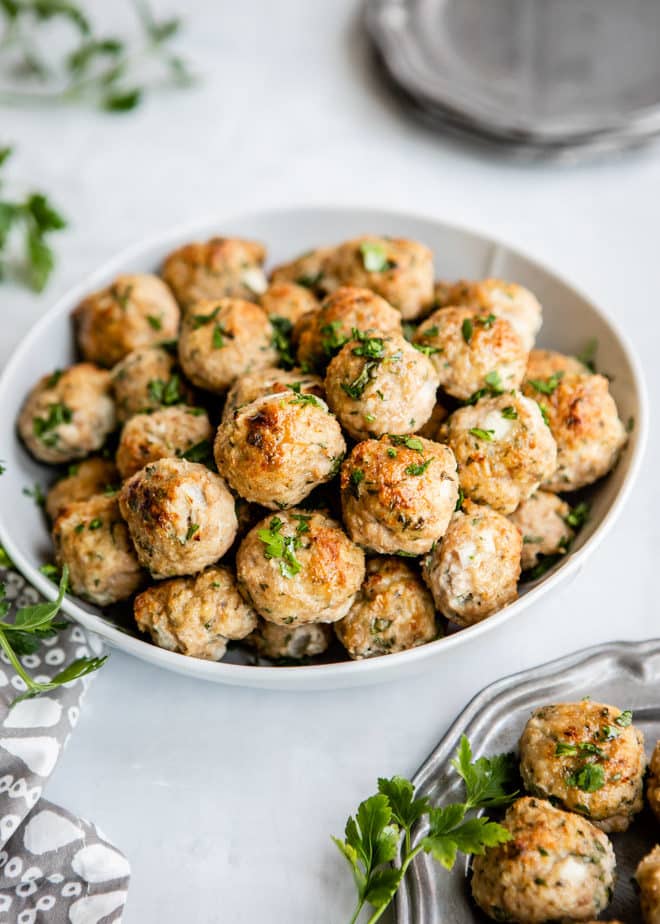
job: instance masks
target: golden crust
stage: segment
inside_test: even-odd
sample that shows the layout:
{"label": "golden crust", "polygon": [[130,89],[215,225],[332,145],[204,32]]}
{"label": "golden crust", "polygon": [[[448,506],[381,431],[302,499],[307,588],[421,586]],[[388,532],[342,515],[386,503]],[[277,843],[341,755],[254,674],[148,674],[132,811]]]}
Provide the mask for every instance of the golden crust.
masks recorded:
{"label": "golden crust", "polygon": [[531,349],[542,322],[542,309],[537,299],[531,291],[520,285],[495,278],[474,281],[462,280],[452,283],[441,281],[436,282],[434,293],[437,308],[451,306],[468,306],[486,314],[490,312],[508,321],[520,336],[527,350]]}
{"label": "golden crust", "polygon": [[162,277],[170,287],[180,305],[186,310],[192,305],[203,300],[216,300],[228,297],[253,300],[265,290],[267,284],[262,269],[266,253],[265,248],[261,243],[236,238],[214,237],[204,242],[192,242],[175,250],[165,258],[161,272]]}
{"label": "golden crust", "polygon": [[637,867],[635,878],[639,887],[641,907],[644,924],[660,924],[660,846],[656,845],[651,852],[642,859]]}
{"label": "golden crust", "polygon": [[260,296],[260,304],[269,317],[277,317],[285,319],[294,325],[302,317],[307,313],[318,311],[320,303],[310,289],[290,282],[271,283],[265,292]]}
{"label": "golden crust", "polygon": [[521,564],[523,571],[533,568],[543,556],[565,554],[575,534],[573,529],[567,524],[566,519],[571,510],[570,506],[557,495],[540,489],[519,506],[510,518],[521,534],[523,542]]}
{"label": "golden crust", "polygon": [[55,482],[48,492],[45,507],[47,515],[54,521],[67,505],[79,501],[85,501],[114,487],[119,480],[119,474],[113,461],[98,456],[86,459],[71,466],[67,475]]}
{"label": "golden crust", "polygon": [[205,440],[211,440],[212,428],[205,412],[183,406],[177,406],[158,409],[151,414],[136,414],[123,426],[116,455],[117,467],[123,479],[129,478],[149,463],[164,458],[172,458],[181,456],[193,446]]}

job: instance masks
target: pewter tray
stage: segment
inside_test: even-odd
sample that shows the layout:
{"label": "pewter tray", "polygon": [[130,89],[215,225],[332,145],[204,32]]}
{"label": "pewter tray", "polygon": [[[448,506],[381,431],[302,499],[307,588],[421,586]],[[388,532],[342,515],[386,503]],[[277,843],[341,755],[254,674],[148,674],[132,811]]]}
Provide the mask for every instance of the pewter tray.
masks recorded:
{"label": "pewter tray", "polygon": [[[645,733],[647,758],[660,736],[660,640],[639,643],[621,642],[602,645],[498,681],[478,694],[454,723],[446,735],[417,772],[413,780],[416,789],[437,804],[461,800],[461,782],[450,763],[461,735],[467,734],[476,756],[515,750],[523,727],[532,709],[545,703],[576,700],[585,697],[634,710],[634,723]],[[422,853],[412,865],[397,897],[397,924],[486,924],[489,920],[473,903],[470,896],[468,862],[464,859],[449,872]],[[604,914],[603,920],[617,918],[626,924],[637,924],[641,919],[639,904],[631,879],[638,862],[660,839],[660,825],[646,808],[626,833],[611,836],[617,856],[617,883],[613,901]],[[425,833],[421,830],[416,833],[416,840]]]}

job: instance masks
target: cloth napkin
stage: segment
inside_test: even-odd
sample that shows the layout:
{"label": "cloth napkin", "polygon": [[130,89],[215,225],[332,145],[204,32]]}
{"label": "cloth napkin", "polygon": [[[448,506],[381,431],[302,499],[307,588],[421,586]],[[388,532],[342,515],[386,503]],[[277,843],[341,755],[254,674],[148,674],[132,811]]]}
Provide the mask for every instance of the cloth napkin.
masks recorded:
{"label": "cloth napkin", "polygon": [[[39,697],[21,702],[10,709],[9,704],[26,686],[14,672],[4,651],[0,655],[0,924],[115,924],[122,919],[130,872],[128,861],[96,826],[43,799],[42,792],[78,720],[83,695],[94,675],[84,677]],[[37,653],[22,657],[23,665],[40,681],[46,681],[74,659],[103,653],[99,640],[74,625],[43,641]],[[13,609],[38,603],[42,597],[13,569],[0,568],[0,579]]]}

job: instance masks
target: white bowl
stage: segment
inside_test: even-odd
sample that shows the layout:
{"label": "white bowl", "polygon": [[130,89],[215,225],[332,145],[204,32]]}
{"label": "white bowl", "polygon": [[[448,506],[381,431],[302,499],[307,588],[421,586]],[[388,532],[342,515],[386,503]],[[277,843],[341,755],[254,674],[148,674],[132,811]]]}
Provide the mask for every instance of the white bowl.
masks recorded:
{"label": "white bowl", "polygon": [[117,273],[157,270],[164,255],[179,244],[221,233],[258,239],[267,244],[271,263],[280,262],[313,247],[369,232],[418,239],[433,249],[437,275],[444,278],[497,276],[521,283],[535,292],[544,307],[544,323],[538,344],[575,354],[592,338],[598,338],[598,367],[612,377],[611,387],[623,420],[636,422],[627,447],[616,469],[593,490],[591,518],[576,540],[572,553],[536,584],[522,589],[522,596],[499,613],[474,626],[410,651],[362,661],[291,667],[272,667],[198,660],[163,650],[118,627],[95,606],[68,596],[62,608],[71,617],[126,652],[170,670],[213,681],[253,687],[285,689],[329,689],[363,684],[409,674],[468,650],[475,636],[497,631],[504,622],[517,619],[544,594],[549,593],[576,572],[614,524],[628,496],[639,467],[647,431],[647,402],[640,368],[623,334],[586,298],[552,272],[509,247],[478,234],[428,218],[360,208],[311,208],[261,212],[176,230],[121,254],[59,300],[30,332],[13,355],[0,380],[0,454],[7,468],[0,482],[0,538],[13,561],[26,578],[48,598],[55,597],[54,585],[37,570],[52,557],[51,543],[41,510],[21,491],[36,482],[46,485],[53,475],[29,456],[16,435],[15,422],[27,392],[42,374],[70,364],[75,358],[69,312],[87,292],[110,282]]}

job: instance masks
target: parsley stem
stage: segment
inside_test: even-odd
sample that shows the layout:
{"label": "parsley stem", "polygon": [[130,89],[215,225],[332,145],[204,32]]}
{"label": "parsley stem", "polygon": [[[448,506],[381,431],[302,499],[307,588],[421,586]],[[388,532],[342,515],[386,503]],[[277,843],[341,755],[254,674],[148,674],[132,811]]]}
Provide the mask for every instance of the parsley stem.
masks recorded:
{"label": "parsley stem", "polygon": [[19,659],[6,637],[4,631],[0,628],[0,645],[7,655],[16,672],[25,683],[28,690],[39,690],[41,685],[35,682],[24,669]]}
{"label": "parsley stem", "polygon": [[357,920],[364,905],[364,899],[360,899],[353,915],[350,920],[349,924],[354,924]]}
{"label": "parsley stem", "polygon": [[[402,863],[399,869],[399,882],[402,881],[408,868],[416,856],[424,849],[421,844],[412,850],[407,849]],[[367,921],[367,924],[373,924],[380,919],[391,903],[391,899],[387,903],[378,908]],[[406,831],[406,839],[408,846],[410,843],[410,836],[408,831]]]}

